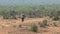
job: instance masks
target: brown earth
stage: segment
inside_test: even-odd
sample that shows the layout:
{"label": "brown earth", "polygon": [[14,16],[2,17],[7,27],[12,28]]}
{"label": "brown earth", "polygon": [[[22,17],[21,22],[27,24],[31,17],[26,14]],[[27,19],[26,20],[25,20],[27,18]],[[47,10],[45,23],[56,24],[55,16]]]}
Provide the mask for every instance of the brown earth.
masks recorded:
{"label": "brown earth", "polygon": [[[44,28],[38,27],[38,32],[37,33],[30,31],[29,30],[31,25],[34,24],[38,24],[38,22],[42,22],[44,20],[48,18],[26,18],[24,22],[21,22],[21,19],[16,19],[18,20],[12,19],[4,19],[0,18],[0,34],[60,34],[60,27],[50,26],[46,28]],[[21,23],[22,27],[20,27],[22,28],[18,27]],[[51,21],[48,22],[51,23],[52,23],[52,19]]]}

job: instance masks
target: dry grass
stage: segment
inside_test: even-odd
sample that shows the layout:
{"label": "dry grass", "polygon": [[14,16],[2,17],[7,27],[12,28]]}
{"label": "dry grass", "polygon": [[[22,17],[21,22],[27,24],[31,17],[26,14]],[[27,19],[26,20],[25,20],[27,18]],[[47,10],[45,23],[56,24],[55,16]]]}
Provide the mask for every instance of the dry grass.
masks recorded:
{"label": "dry grass", "polygon": [[[60,27],[57,27],[56,28],[53,24],[53,22],[57,22],[57,25],[59,26],[60,24],[59,23],[60,21],[54,21],[45,17],[46,18],[26,18],[26,20],[22,23],[20,19],[15,20],[13,19],[7,19],[9,20],[3,19],[1,17],[0,22],[0,34],[60,34]],[[48,25],[47,28],[42,28],[38,26],[38,23],[38,22],[42,22],[44,20],[47,19],[49,27]],[[29,30],[31,26],[31,25],[35,24],[39,27],[38,28],[38,32],[37,33],[29,31]],[[22,27],[20,29],[19,26],[21,23]]]}

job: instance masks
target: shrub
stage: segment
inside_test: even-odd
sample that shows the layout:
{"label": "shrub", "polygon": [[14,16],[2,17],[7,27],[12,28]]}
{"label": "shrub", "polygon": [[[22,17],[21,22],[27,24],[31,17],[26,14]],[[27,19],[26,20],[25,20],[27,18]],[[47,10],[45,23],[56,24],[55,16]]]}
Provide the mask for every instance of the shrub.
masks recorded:
{"label": "shrub", "polygon": [[41,22],[38,22],[38,24],[39,26]]}
{"label": "shrub", "polygon": [[56,22],[52,23],[55,25],[53,26],[57,26]]}
{"label": "shrub", "polygon": [[56,21],[59,20],[59,17],[56,16],[52,19]]}
{"label": "shrub", "polygon": [[13,25],[14,29],[16,26],[17,25]]}
{"label": "shrub", "polygon": [[16,16],[11,16],[13,17],[6,15],[5,16],[4,14],[3,19],[17,19]]}
{"label": "shrub", "polygon": [[3,19],[9,19],[9,17],[7,16],[3,16]]}
{"label": "shrub", "polygon": [[12,19],[17,19],[16,16],[12,16]]}
{"label": "shrub", "polygon": [[37,32],[37,26],[35,24],[31,26],[31,31],[36,32]]}
{"label": "shrub", "polygon": [[46,27],[47,25],[47,20],[44,20],[41,24],[40,22],[40,27]]}
{"label": "shrub", "polygon": [[20,23],[19,27],[21,28],[22,26]]}
{"label": "shrub", "polygon": [[12,34],[12,32],[8,32],[8,34]]}

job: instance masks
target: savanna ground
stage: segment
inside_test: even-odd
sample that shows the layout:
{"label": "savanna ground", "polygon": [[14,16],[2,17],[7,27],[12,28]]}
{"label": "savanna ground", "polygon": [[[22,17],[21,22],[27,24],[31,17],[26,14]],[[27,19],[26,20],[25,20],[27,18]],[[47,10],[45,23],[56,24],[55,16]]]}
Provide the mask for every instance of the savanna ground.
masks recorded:
{"label": "savanna ground", "polygon": [[[2,17],[0,17],[0,34],[56,34],[60,34],[60,20],[56,21],[54,21],[50,18],[46,17],[40,18],[26,18],[24,22],[21,22],[21,19],[16,19],[18,20],[12,19],[2,19]],[[44,21],[42,20],[46,20],[44,19],[48,20],[48,24],[50,25],[45,28],[43,28],[37,25],[39,24],[37,23]],[[33,32],[29,30],[31,26],[31,25],[35,24],[39,27],[38,28],[38,32],[36,33],[37,32]],[[57,27],[53,25],[53,22],[56,22],[58,26]],[[23,27],[19,27],[20,23],[22,26]]]}

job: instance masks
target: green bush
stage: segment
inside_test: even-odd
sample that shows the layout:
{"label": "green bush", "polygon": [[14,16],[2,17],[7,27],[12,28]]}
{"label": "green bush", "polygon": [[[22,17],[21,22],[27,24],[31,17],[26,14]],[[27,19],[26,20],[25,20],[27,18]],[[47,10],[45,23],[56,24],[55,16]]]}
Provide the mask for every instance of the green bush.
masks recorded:
{"label": "green bush", "polygon": [[47,25],[47,20],[44,20],[41,24],[40,22],[40,27],[46,27]]}
{"label": "green bush", "polygon": [[35,24],[31,26],[31,31],[36,32],[37,32],[37,26]]}

